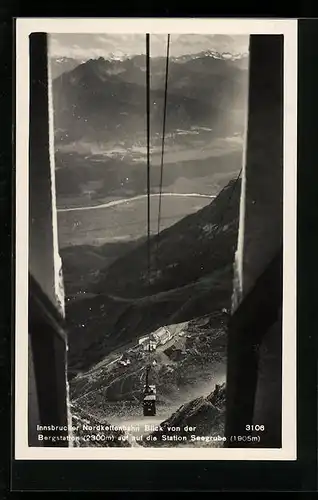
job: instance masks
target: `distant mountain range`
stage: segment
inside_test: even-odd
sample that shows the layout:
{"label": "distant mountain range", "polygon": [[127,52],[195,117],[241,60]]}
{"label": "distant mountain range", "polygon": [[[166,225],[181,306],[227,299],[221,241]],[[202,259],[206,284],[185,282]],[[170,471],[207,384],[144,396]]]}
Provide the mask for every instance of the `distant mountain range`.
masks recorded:
{"label": "distant mountain range", "polygon": [[70,71],[77,67],[79,65],[85,62],[84,60],[74,59],[76,58],[64,57],[51,57],[49,62],[50,62],[51,75],[53,80],[57,78],[62,74]]}
{"label": "distant mountain range", "polygon": [[[194,59],[205,57],[211,57],[215,59],[233,60],[241,60],[243,66],[247,64],[248,53],[239,53],[235,54],[228,52],[221,52],[210,50],[206,51],[202,51],[195,54],[186,54],[181,56],[175,57],[170,56],[170,60],[176,63],[182,63]],[[70,71],[75,68],[75,67],[88,61],[89,59],[74,58],[62,56],[60,57],[51,55],[50,60],[52,75],[53,80],[58,77],[63,73]],[[102,59],[112,62],[130,60],[134,58],[125,54],[120,56],[110,53],[108,57]]]}
{"label": "distant mountain range", "polygon": [[[67,58],[52,60],[52,72],[56,77],[53,82],[53,91],[55,114],[56,147],[73,141],[104,142],[131,137],[144,137],[146,121],[145,64],[145,55],[141,55],[130,58],[108,60],[103,58],[93,59],[83,62]],[[215,134],[229,133],[242,129],[243,123],[244,99],[246,94],[248,57],[244,55],[221,54],[212,51],[170,59],[169,70],[167,112],[167,132],[180,128],[189,128],[194,125],[212,127]],[[165,57],[151,58],[151,124],[152,134],[161,130],[164,97]],[[231,114],[231,120],[225,115],[228,110]]]}

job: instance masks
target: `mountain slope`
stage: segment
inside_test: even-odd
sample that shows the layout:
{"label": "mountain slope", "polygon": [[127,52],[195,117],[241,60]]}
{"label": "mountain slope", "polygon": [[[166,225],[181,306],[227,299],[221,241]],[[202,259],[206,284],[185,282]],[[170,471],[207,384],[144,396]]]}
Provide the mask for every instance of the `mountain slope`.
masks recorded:
{"label": "mountain slope", "polygon": [[144,333],[153,331],[159,326],[179,323],[229,307],[232,288],[232,268],[237,236],[239,205],[239,183],[231,182],[211,204],[198,212],[183,219],[178,223],[162,232],[160,237],[158,259],[153,253],[151,283],[149,288],[146,271],[146,256],[147,246],[143,243],[105,269],[98,272],[97,282],[87,288],[93,296],[89,298],[72,302],[67,306],[67,314],[69,322],[69,362],[72,369],[86,369],[119,347],[136,341],[137,337]]}
{"label": "mountain slope", "polygon": [[85,293],[89,293],[88,287],[95,278],[99,271],[110,265],[116,260],[133,249],[137,245],[146,239],[141,238],[136,241],[134,240],[130,241],[109,243],[100,246],[88,245],[77,245],[60,248],[60,254],[62,259],[63,269],[63,276],[66,299],[72,300],[73,296],[77,296]]}
{"label": "mountain slope", "polygon": [[185,286],[207,276],[211,273],[224,269],[232,263],[233,250],[236,242],[237,218],[237,209],[240,190],[240,182],[230,181],[227,185],[211,203],[199,211],[184,218],[169,228],[161,232],[159,238],[153,237],[151,241],[151,283],[149,287],[147,268],[147,255],[148,247],[146,242],[142,245],[137,247],[127,256],[118,259],[104,271],[100,270],[97,285],[92,287],[92,293],[104,293],[109,289],[113,295],[136,297],[154,294]]}

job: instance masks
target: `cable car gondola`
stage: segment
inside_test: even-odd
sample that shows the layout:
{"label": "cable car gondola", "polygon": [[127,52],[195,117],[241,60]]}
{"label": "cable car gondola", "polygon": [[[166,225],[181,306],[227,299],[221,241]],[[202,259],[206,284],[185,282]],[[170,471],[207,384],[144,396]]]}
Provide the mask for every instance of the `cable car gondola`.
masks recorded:
{"label": "cable car gondola", "polygon": [[149,384],[149,378],[150,364],[147,368],[146,375],[146,384],[144,385],[143,406],[143,415],[146,416],[155,416],[156,414],[156,386],[153,384]]}

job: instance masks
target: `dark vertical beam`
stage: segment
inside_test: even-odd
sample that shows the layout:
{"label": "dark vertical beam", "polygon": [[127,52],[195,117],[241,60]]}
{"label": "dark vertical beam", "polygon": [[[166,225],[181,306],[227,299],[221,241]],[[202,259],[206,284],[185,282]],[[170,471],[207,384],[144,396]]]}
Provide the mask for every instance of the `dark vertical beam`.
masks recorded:
{"label": "dark vertical beam", "polygon": [[254,284],[257,278],[271,261],[282,243],[283,235],[283,90],[283,35],[253,35],[250,41],[249,89],[248,106],[248,123],[245,174],[246,189],[245,196],[244,244],[242,269],[243,273],[243,297]]}
{"label": "dark vertical beam", "polygon": [[[281,304],[282,276],[281,266],[282,260],[281,247],[282,243],[283,199],[283,35],[252,35],[250,39],[250,53],[247,144],[245,174],[246,189],[245,194],[242,267],[243,285],[241,300],[237,307],[229,324],[228,341],[227,396],[226,437],[250,435],[245,426],[254,424],[254,410],[257,391],[265,406],[281,407],[281,398],[269,401],[269,395],[274,393],[272,388],[264,384],[258,391],[259,363],[262,353],[262,343],[274,323],[278,321]],[[280,443],[281,422],[276,418],[271,423],[275,429],[263,444],[269,447],[279,447]],[[227,441],[227,446],[238,447],[252,447],[251,441]],[[281,380],[281,371],[278,366],[277,388],[276,395],[280,394]],[[281,323],[278,329],[278,343],[281,343]],[[275,357],[280,356],[281,349],[272,353]],[[280,415],[279,411],[273,410],[271,414]],[[273,350],[276,344],[272,343]]]}
{"label": "dark vertical beam", "polygon": [[32,33],[30,37],[30,108],[29,143],[29,267],[34,277],[53,304],[55,303],[54,288],[54,253],[52,225],[53,221],[52,212],[52,198],[49,149],[49,121],[48,98],[48,78],[47,39],[45,33]]}
{"label": "dark vertical beam", "polygon": [[[266,355],[274,358],[274,365],[276,373],[275,388],[267,382],[259,387],[258,407],[262,406],[264,413],[275,413],[274,421],[267,420],[272,427],[262,434],[262,442],[253,444],[258,446],[279,447],[281,428],[280,422],[276,420],[277,412],[280,416],[281,402],[280,396],[281,388],[281,378],[280,367],[277,373],[277,358],[281,353],[281,348],[276,346],[281,342],[282,275],[282,249],[279,250],[273,260],[257,280],[255,285],[232,316],[229,323],[227,385],[226,438],[251,435],[254,433],[246,430],[246,425],[259,424],[265,424],[263,421],[254,422],[255,400],[259,383],[259,363],[262,358],[262,345],[265,341]],[[233,440],[227,442],[227,446],[236,447],[252,447],[252,442]],[[273,328],[278,338],[271,345],[266,337]],[[278,392],[278,399],[269,401],[268,397]],[[268,374],[265,368],[262,373],[264,379]]]}
{"label": "dark vertical beam", "polygon": [[[35,414],[29,411],[29,435],[33,436],[31,445],[38,445],[34,440],[36,424],[48,426],[67,425],[66,347],[66,338],[63,332],[63,321],[55,291],[53,216],[52,182],[49,143],[49,102],[47,37],[46,33],[33,33],[30,37],[30,105],[29,170],[29,271],[30,275],[29,286],[29,333],[31,352],[30,360],[34,362],[29,371],[30,375],[34,374],[35,380],[29,380],[29,406],[37,399],[38,405],[38,414],[40,422],[33,420]],[[44,441],[43,446],[68,446],[68,441]],[[54,434],[67,436],[67,431],[58,431]],[[51,437],[55,432],[44,433]]]}
{"label": "dark vertical beam", "polygon": [[[66,354],[65,343],[65,339],[58,334],[54,326],[54,322],[50,321],[49,314],[41,310],[43,303],[41,299],[41,293],[36,296],[31,296],[29,327],[31,332],[31,345],[34,364],[34,369],[40,420],[39,424],[43,426],[62,426],[63,429],[35,432],[48,438],[48,441],[43,441],[35,446],[41,445],[46,446],[68,446],[67,435],[68,437],[67,422],[66,381],[65,372]],[[66,440],[50,441],[54,436],[63,436]],[[29,431],[34,433],[34,423],[29,421]]]}
{"label": "dark vertical beam", "polygon": [[41,446],[44,444],[38,441],[37,429],[37,425],[42,423],[41,422],[39,411],[38,397],[36,384],[35,379],[35,375],[33,358],[32,339],[29,334],[28,343],[28,423],[32,425],[28,425],[28,440],[29,446]]}
{"label": "dark vertical beam", "polygon": [[260,346],[259,353],[259,360],[257,384],[253,417],[253,425],[264,425],[264,429],[261,433],[255,431],[255,435],[260,435],[262,440],[258,443],[254,443],[254,446],[258,446],[263,448],[270,447],[280,448],[282,445],[282,431],[281,427],[282,411],[282,406],[280,403],[282,400],[282,386],[281,382],[282,376],[282,308],[280,312],[277,316],[277,320],[267,331]]}

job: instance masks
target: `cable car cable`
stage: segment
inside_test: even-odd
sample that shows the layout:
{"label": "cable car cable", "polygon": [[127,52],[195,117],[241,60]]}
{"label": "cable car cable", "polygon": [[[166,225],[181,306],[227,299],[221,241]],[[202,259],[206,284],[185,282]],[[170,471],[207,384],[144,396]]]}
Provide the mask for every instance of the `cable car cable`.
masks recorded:
{"label": "cable car cable", "polygon": [[[150,36],[147,32],[146,37],[146,94],[147,134],[147,260],[148,284],[150,287],[151,281],[151,226],[150,197],[150,130]],[[150,362],[151,357],[150,354],[150,340],[149,338],[146,371],[146,375],[143,405],[143,410],[144,416],[154,416],[156,413],[156,397],[152,398],[150,394],[149,380]]]}
{"label": "cable car cable", "polygon": [[170,34],[168,34],[167,41],[166,65],[165,74],[165,79],[164,100],[163,121],[162,136],[161,159],[160,177],[159,198],[158,218],[157,235],[157,253],[158,255],[159,235],[160,231],[161,209],[162,195],[163,173],[164,157],[165,137],[166,121],[167,99],[168,78],[169,64],[170,38]]}
{"label": "cable car cable", "polygon": [[[164,102],[163,121],[162,137],[161,160],[160,176],[159,195],[158,223],[157,228],[157,259],[158,257],[158,252],[161,216],[162,200],[163,169],[164,163],[165,132],[166,128],[166,122],[167,100],[168,86],[169,64],[170,40],[170,34],[168,34],[167,43],[166,63],[165,78]],[[223,222],[225,214],[229,206],[237,184],[242,172],[242,168],[241,168],[238,175],[234,181],[231,193],[228,199],[227,205],[221,214],[221,217],[218,226],[221,226]]]}

